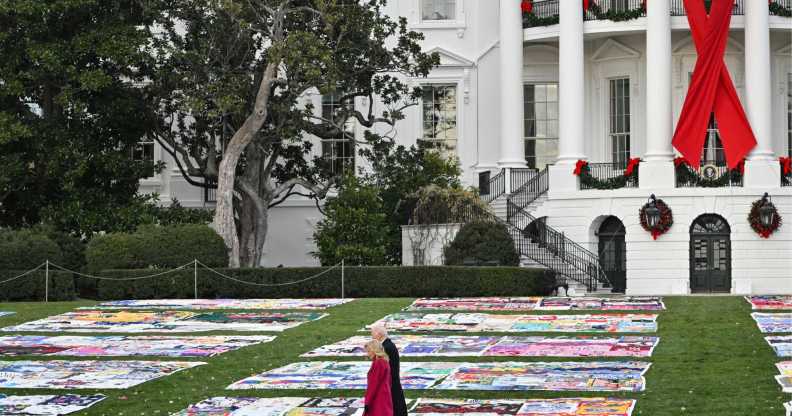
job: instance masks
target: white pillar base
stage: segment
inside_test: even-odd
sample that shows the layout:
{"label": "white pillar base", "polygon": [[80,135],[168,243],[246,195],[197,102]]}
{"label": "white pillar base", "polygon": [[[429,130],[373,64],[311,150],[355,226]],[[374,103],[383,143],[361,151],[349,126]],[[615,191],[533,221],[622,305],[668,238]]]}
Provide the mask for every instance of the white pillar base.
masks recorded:
{"label": "white pillar base", "polygon": [[550,166],[549,171],[549,176],[550,192],[573,192],[579,190],[579,177],[574,174],[575,165],[564,164],[558,165],[559,164]]}
{"label": "white pillar base", "polygon": [[764,189],[780,187],[780,165],[777,160],[766,160],[746,160],[745,165],[744,188],[757,188]]}
{"label": "white pillar base", "polygon": [[640,163],[639,168],[639,188],[648,190],[663,189],[673,189],[676,185],[674,162],[670,161],[645,161]]}

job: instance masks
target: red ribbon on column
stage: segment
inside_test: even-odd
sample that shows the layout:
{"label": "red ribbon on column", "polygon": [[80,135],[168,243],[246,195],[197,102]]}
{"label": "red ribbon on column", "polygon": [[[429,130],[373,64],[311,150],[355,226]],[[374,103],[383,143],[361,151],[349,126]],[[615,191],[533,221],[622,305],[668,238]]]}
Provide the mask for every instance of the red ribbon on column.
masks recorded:
{"label": "red ribbon on column", "polygon": [[709,17],[702,0],[683,0],[698,56],[690,86],[673,139],[673,144],[691,166],[698,168],[705,142],[707,129],[711,113],[714,112],[718,124],[720,135],[728,165],[733,170],[757,144],[756,140],[723,58],[728,40],[729,29],[734,0],[713,0]]}

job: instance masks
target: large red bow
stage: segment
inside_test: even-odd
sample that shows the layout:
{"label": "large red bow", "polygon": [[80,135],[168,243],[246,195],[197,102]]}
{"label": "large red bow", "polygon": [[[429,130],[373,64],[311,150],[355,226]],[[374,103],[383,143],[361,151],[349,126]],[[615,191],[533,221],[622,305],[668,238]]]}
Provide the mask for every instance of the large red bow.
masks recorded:
{"label": "large red bow", "polygon": [[673,144],[694,168],[698,168],[706,137],[706,133],[711,114],[715,113],[728,166],[734,169],[756,145],[756,140],[723,59],[727,43],[734,0],[713,0],[709,17],[702,0],[684,0],[693,39],[699,56],[693,74],[688,92],[673,139]]}
{"label": "large red bow", "polygon": [[639,158],[633,158],[631,159],[630,159],[624,173],[624,176],[631,176],[642,160]]}
{"label": "large red bow", "polygon": [[579,176],[582,174],[583,170],[588,164],[588,162],[583,160],[578,160],[576,164],[574,172],[573,172],[575,176]]}
{"label": "large red bow", "polygon": [[525,13],[531,13],[533,8],[533,4],[532,0],[523,0],[521,4],[521,10]]}
{"label": "large red bow", "polygon": [[787,175],[792,174],[792,157],[781,157],[780,156],[779,161],[781,165],[781,170],[783,175]]}

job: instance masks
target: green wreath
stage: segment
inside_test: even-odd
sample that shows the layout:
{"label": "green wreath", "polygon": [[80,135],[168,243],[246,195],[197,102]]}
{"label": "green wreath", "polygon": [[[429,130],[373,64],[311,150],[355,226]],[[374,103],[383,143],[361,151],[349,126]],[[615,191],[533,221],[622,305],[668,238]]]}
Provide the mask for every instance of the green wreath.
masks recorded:
{"label": "green wreath", "polygon": [[590,167],[588,163],[584,161],[579,161],[576,172],[580,179],[582,185],[589,189],[608,190],[620,189],[626,187],[629,182],[638,180],[638,171],[639,167],[637,162],[629,175],[625,174],[610,178],[604,179],[597,178],[592,175]]}
{"label": "green wreath", "polygon": [[678,183],[685,183],[689,184],[693,187],[710,188],[715,188],[726,187],[733,183],[739,183],[742,179],[743,175],[739,169],[732,169],[715,178],[710,179],[702,176],[694,170],[684,161],[676,161],[675,166],[676,177]]}
{"label": "green wreath", "polygon": [[788,8],[776,1],[774,1],[769,4],[769,8],[770,14],[777,16],[786,17],[792,17],[792,8]]}
{"label": "green wreath", "polygon": [[[748,220],[751,227],[760,237],[767,239],[776,231],[780,228],[783,222],[782,218],[774,204],[771,202],[766,202],[763,200],[757,200],[752,205],[751,211],[748,216]],[[764,203],[769,203],[773,210],[773,214],[772,222],[769,227],[765,227],[762,223],[760,217],[760,209]]]}
{"label": "green wreath", "polygon": [[639,18],[645,16],[646,10],[643,5],[634,9],[622,10],[609,9],[608,11],[603,13],[601,6],[591,1],[588,11],[592,13],[595,16],[597,20],[610,20],[616,22],[634,20]]}
{"label": "green wreath", "polygon": [[539,27],[544,26],[549,26],[559,24],[559,15],[548,16],[544,17],[540,17],[536,15],[532,12],[524,12],[523,15],[523,28]]}

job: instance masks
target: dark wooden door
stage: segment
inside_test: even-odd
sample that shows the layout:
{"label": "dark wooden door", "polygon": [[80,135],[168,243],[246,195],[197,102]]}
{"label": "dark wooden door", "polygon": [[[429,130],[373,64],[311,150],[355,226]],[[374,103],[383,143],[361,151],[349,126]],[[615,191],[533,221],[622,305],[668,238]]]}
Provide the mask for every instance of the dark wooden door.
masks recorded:
{"label": "dark wooden door", "polygon": [[690,253],[691,263],[690,267],[691,273],[691,291],[695,293],[729,293],[731,289],[731,257],[730,230],[728,224],[723,218],[715,215],[705,215],[697,219],[691,228]]}
{"label": "dark wooden door", "polygon": [[599,254],[600,264],[604,272],[613,286],[613,292],[625,293],[626,289],[626,255],[625,228],[622,222],[616,217],[609,217],[603,222],[598,232],[599,245],[598,250]]}

